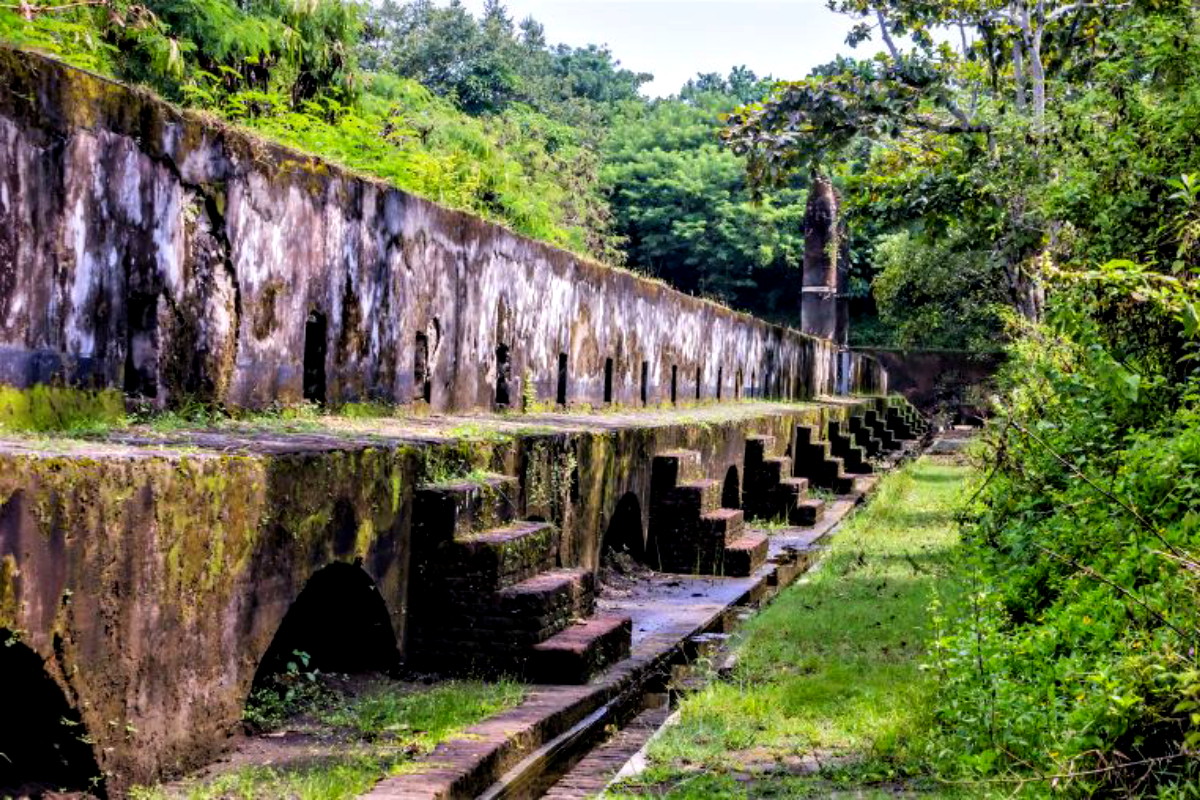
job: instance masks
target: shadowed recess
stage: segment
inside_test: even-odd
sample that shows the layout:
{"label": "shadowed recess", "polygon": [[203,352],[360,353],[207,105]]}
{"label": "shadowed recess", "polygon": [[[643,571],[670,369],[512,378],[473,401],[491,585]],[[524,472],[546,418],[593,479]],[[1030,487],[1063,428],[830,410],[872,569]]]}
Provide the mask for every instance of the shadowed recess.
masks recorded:
{"label": "shadowed recess", "polygon": [[41,797],[60,792],[85,792],[104,797],[102,775],[89,745],[87,732],[75,710],[71,708],[59,687],[44,670],[42,660],[33,650],[17,641],[10,630],[0,629],[0,674],[3,678],[3,714],[4,724],[0,724],[0,797]]}
{"label": "shadowed recess", "polygon": [[634,493],[630,492],[621,497],[610,519],[603,541],[602,562],[610,560],[613,555],[623,554],[640,563],[645,563],[645,545],[640,502]]}
{"label": "shadowed recess", "polygon": [[724,508],[735,509],[741,509],[741,493],[739,475],[738,470],[736,466],[731,466],[727,471],[722,488],[721,505]]}
{"label": "shadowed recess", "polygon": [[309,667],[326,672],[359,673],[390,670],[398,660],[397,645],[386,605],[370,577],[360,567],[345,563],[334,563],[315,573],[290,608],[258,668],[254,683],[255,688],[268,684],[271,677],[284,671],[297,652],[306,653],[310,658]]}

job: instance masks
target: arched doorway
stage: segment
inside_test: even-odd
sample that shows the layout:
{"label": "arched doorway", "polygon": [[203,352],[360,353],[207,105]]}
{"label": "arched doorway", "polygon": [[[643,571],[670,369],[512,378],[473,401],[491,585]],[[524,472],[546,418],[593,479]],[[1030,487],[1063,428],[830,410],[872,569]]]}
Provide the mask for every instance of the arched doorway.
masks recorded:
{"label": "arched doorway", "polygon": [[71,708],[60,688],[45,671],[43,661],[34,651],[18,641],[11,631],[0,628],[0,674],[4,679],[4,723],[0,728],[0,797],[39,797],[48,792],[83,792],[104,797],[102,775],[88,741],[88,736],[77,712]]}
{"label": "arched doorway", "polygon": [[269,685],[273,677],[286,671],[288,663],[295,661],[297,652],[307,655],[308,668],[326,672],[359,673],[390,670],[398,660],[397,644],[386,605],[369,575],[358,566],[346,563],[334,563],[319,570],[310,579],[287,613],[259,666],[255,678],[255,689]]}
{"label": "arched doorway", "polygon": [[722,490],[721,505],[724,508],[735,509],[741,509],[741,490],[738,470],[736,465],[730,467],[727,471]]}
{"label": "arched doorway", "polygon": [[635,564],[645,564],[645,543],[640,502],[634,492],[629,492],[620,498],[609,520],[602,545],[601,556],[601,564],[603,568],[626,571]]}

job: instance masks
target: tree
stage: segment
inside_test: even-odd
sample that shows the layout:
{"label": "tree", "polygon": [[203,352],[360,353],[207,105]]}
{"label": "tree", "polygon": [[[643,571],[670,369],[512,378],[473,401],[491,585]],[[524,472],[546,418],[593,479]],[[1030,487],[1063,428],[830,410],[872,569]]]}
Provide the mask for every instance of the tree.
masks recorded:
{"label": "tree", "polygon": [[744,99],[750,86],[765,86],[750,72],[736,69],[730,77],[703,75],[689,82],[679,97],[648,103],[624,103],[605,144],[602,177],[613,210],[616,232],[625,238],[629,263],[687,291],[706,295],[770,318],[795,323],[798,315],[804,190],[799,186],[778,191],[759,205],[752,201],[741,160],[718,143],[719,117]]}

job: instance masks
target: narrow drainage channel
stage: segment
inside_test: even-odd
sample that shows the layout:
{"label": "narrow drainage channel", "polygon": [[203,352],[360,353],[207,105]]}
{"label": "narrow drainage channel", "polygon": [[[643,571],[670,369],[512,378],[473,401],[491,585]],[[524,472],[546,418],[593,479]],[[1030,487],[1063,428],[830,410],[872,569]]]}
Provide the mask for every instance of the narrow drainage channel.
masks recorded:
{"label": "narrow drainage channel", "polygon": [[[736,629],[813,565],[823,546],[816,543],[803,550],[787,550],[777,556],[769,573],[752,589],[702,629],[681,642],[666,662],[563,733],[526,757],[478,797],[484,800],[541,797],[559,800],[594,797],[603,791],[630,758],[637,754],[666,722],[683,697],[706,686],[710,681],[729,674],[736,656],[727,648]],[[822,536],[822,541],[840,525],[845,515]]]}
{"label": "narrow drainage channel", "polygon": [[[684,640],[663,665],[519,763],[478,797],[489,800],[505,798],[547,798],[551,800],[574,800],[598,796],[620,775],[631,774],[636,767],[628,768],[630,760],[642,755],[647,744],[670,722],[681,699],[717,680],[729,677],[736,663],[736,651],[729,648],[734,631],[778,594],[818,565],[824,542],[839,529],[854,509],[868,498],[864,495],[851,502],[824,532],[805,547],[785,549],[771,560],[773,569],[749,591],[703,628]],[[899,455],[889,467],[896,467],[924,451],[923,443]]]}

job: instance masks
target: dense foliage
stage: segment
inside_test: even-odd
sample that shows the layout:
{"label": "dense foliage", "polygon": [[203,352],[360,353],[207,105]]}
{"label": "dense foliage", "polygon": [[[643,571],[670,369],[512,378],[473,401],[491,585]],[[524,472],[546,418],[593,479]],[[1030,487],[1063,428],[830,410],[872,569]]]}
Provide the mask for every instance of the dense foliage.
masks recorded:
{"label": "dense foliage", "polygon": [[[981,461],[987,478],[968,511],[963,568],[974,582],[968,603],[943,609],[942,630],[930,663],[944,688],[928,753],[933,774],[976,793],[1200,797],[1200,668],[1200,349],[1200,148],[1200,8],[1182,0],[1105,3],[978,0],[939,4],[911,0],[834,0],[830,5],[862,19],[852,39],[881,38],[887,51],[867,61],[841,60],[732,114],[724,134],[761,186],[812,170],[834,174],[867,241],[879,309],[904,344],[984,343],[1004,336],[1012,343]],[[949,26],[954,44],[936,42],[937,25]]]}
{"label": "dense foliage", "polygon": [[770,85],[746,70],[736,70],[728,77],[705,75],[687,85],[680,96],[648,103],[623,104],[603,148],[602,182],[611,202],[617,233],[623,237],[630,262],[684,290],[709,296],[767,317],[793,322],[798,309],[796,268],[803,260],[804,189],[787,186],[759,204],[752,200],[742,160],[718,143],[719,118],[747,99],[762,96]]}

